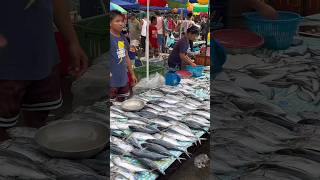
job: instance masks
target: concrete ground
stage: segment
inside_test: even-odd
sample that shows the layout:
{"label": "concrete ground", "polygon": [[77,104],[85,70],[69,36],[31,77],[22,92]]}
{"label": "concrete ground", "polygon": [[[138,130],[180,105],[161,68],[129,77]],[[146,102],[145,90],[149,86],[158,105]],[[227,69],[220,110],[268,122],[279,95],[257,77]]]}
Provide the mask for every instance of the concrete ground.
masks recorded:
{"label": "concrete ground", "polygon": [[195,151],[191,158],[186,161],[183,161],[183,163],[169,178],[169,180],[209,180],[210,171],[210,167],[208,166],[204,168],[198,169],[200,168],[195,167],[194,162],[194,158],[201,154],[207,154],[209,157],[210,147],[209,141],[207,141]]}

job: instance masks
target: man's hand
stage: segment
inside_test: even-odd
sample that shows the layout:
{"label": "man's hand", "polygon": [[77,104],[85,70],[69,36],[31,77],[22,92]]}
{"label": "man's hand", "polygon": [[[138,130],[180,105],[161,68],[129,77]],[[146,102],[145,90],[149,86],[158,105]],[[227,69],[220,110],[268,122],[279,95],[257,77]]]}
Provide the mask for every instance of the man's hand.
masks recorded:
{"label": "man's hand", "polygon": [[134,73],[132,73],[131,77],[132,75],[132,86],[134,86],[138,83],[138,79],[136,77]]}
{"label": "man's hand", "polygon": [[88,64],[88,59],[85,53],[79,44],[73,44],[68,47],[68,49],[70,56],[70,64],[69,71],[70,69],[70,74],[77,78],[78,78],[87,70]]}
{"label": "man's hand", "polygon": [[0,48],[4,48],[7,44],[7,40],[1,35],[0,36]]}
{"label": "man's hand", "polygon": [[260,14],[266,18],[273,20],[277,19],[278,16],[277,11],[270,6],[268,5],[267,5],[262,9],[261,9],[260,13],[262,13]]}
{"label": "man's hand", "polygon": [[193,67],[194,67],[198,66],[194,63],[191,63],[192,68]]}

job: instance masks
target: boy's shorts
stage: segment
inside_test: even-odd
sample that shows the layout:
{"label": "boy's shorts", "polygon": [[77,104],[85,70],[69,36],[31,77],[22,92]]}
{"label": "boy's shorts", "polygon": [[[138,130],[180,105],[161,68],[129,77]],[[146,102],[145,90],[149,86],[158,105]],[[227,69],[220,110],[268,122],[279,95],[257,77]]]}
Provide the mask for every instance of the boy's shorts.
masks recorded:
{"label": "boy's shorts", "polygon": [[126,100],[130,95],[130,87],[129,82],[126,86],[122,87],[111,87],[110,90],[110,101],[113,102],[122,102]]}
{"label": "boy's shorts", "polygon": [[0,127],[9,127],[14,126],[17,122],[21,110],[30,111],[36,111],[51,110],[59,108],[63,103],[60,86],[60,78],[59,65],[56,65],[49,76],[41,80],[0,80]]}

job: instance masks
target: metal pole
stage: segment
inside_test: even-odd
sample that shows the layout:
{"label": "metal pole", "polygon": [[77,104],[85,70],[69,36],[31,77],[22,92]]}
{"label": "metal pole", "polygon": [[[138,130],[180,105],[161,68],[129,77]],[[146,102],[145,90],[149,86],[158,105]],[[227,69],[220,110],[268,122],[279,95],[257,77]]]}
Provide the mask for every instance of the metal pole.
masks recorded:
{"label": "metal pole", "polygon": [[148,81],[149,79],[149,23],[148,23],[150,18],[148,17],[150,16],[149,12],[150,0],[147,0],[147,30],[146,37],[147,35],[146,40],[146,64],[147,62],[146,67],[146,75]]}

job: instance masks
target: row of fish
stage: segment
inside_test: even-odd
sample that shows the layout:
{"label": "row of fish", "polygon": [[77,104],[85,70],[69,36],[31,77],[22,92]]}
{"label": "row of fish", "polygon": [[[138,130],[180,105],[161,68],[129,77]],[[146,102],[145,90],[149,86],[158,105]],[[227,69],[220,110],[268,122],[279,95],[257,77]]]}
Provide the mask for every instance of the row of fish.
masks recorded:
{"label": "row of fish", "polygon": [[211,163],[212,175],[215,179],[260,180],[272,180],[276,179],[285,180],[295,180],[320,179],[320,174],[318,170],[320,167],[320,156],[319,125],[320,119],[319,112],[307,111],[296,112],[298,114],[289,114],[277,105],[261,100],[257,99],[256,92],[270,99],[277,98],[275,93],[277,88],[283,89],[287,89],[287,94],[296,93],[298,97],[308,103],[318,104],[317,94],[320,92],[318,79],[320,75],[318,67],[319,63],[315,60],[319,55],[315,54],[307,48],[303,51],[286,51],[279,53],[274,53],[263,62],[259,64],[253,64],[241,69],[227,69],[218,75],[216,79],[211,83],[212,92],[211,97],[211,111],[212,115],[211,126]]}
{"label": "row of fish", "polygon": [[[180,161],[185,159],[178,156],[184,152],[188,157],[190,155],[185,144],[201,143],[202,138],[199,138],[196,133],[202,131],[203,133],[207,132],[210,126],[210,102],[194,95],[188,86],[184,85],[184,87],[176,88],[166,86],[161,88],[148,91],[136,97],[146,101],[146,106],[140,112],[123,112],[119,106],[112,106],[110,109],[110,123],[111,135],[110,139],[111,161],[110,169],[111,173],[111,179],[128,179],[132,180],[136,178],[136,175],[147,172],[161,174],[165,174],[164,169],[160,167],[160,162],[170,159]],[[197,87],[194,83],[192,88],[204,88],[204,84],[198,83]]]}
{"label": "row of fish", "polygon": [[[74,160],[62,159],[55,159],[40,151],[39,147],[34,140],[34,136],[37,130],[35,128],[21,127],[14,127],[7,130],[8,133],[11,139],[0,143],[0,162],[1,166],[0,171],[0,179],[11,180],[9,179],[22,180],[28,179],[35,180],[101,180],[105,180],[108,175],[107,170],[108,164],[106,156],[107,152],[104,150],[94,157],[87,159]],[[76,119],[80,118],[86,120],[95,120],[107,124],[105,113],[106,111],[106,105],[102,101],[86,108],[81,108],[64,119]]]}

